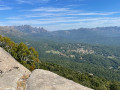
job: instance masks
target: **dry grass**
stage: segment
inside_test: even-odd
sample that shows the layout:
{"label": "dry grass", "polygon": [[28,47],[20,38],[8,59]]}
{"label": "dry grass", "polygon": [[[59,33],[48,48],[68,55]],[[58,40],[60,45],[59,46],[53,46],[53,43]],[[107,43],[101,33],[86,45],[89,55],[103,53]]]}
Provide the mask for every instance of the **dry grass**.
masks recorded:
{"label": "dry grass", "polygon": [[24,75],[18,80],[17,85],[17,90],[26,90],[26,82],[29,76],[30,75]]}

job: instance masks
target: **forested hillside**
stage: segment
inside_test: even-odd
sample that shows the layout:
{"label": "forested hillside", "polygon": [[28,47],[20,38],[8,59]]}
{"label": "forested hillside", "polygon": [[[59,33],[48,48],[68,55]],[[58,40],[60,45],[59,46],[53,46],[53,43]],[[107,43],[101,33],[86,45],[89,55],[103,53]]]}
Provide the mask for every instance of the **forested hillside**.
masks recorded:
{"label": "forested hillside", "polygon": [[45,41],[39,40],[41,41],[37,41],[33,40],[35,41],[25,41],[26,44],[28,44],[28,46],[34,46],[39,53],[40,60],[44,62],[46,62],[55,63],[74,70],[81,72],[86,72],[91,73],[98,76],[103,77],[110,80],[115,80],[120,81],[120,59],[119,61],[120,57],[119,54],[120,50],[119,49],[120,47],[116,47],[104,46],[93,45],[77,43],[60,43],[49,41]]}
{"label": "forested hillside", "polygon": [[0,47],[4,48],[7,52],[8,52],[18,61],[26,67],[31,70],[35,70],[33,69],[38,68],[49,70],[53,72],[57,73],[57,74],[72,80],[83,85],[93,88],[96,90],[119,90],[120,88],[120,83],[118,82],[112,82],[107,80],[93,75],[88,73],[84,73],[78,72],[65,68],[62,67],[58,65],[54,64],[53,64],[42,62],[42,60],[39,61],[38,56],[37,50],[36,52],[35,49],[31,47],[29,48],[23,43],[21,43],[17,44],[12,41],[8,38],[6,37],[0,36]]}

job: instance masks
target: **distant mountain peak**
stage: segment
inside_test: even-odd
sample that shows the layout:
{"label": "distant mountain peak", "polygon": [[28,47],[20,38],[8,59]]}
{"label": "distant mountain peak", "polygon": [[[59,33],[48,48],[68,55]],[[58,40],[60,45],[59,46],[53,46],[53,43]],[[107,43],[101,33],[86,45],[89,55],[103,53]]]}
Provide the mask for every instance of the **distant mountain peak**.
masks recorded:
{"label": "distant mountain peak", "polygon": [[47,30],[42,27],[33,27],[29,25],[22,25],[20,26],[14,26],[16,29],[22,32],[27,33],[35,33],[48,32]]}

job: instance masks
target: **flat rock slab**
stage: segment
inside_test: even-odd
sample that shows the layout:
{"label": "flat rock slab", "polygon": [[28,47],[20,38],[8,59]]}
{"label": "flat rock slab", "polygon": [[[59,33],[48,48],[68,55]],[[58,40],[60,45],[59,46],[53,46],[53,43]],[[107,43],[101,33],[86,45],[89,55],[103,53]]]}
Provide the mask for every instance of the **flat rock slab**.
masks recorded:
{"label": "flat rock slab", "polygon": [[70,80],[64,78],[60,76],[49,71],[39,69],[35,69],[37,70],[34,70],[28,79],[27,84],[27,89],[25,90],[93,90],[91,89],[76,83]]}

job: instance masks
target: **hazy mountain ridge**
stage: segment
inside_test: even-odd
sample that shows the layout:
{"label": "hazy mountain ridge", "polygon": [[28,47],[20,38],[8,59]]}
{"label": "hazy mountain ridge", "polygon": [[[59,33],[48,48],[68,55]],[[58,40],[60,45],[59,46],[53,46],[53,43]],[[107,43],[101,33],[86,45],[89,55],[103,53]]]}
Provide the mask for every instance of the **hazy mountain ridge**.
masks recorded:
{"label": "hazy mountain ridge", "polygon": [[120,27],[116,26],[112,27],[114,26],[107,27],[103,27],[89,28],[83,28],[75,29],[63,30],[53,31],[49,31],[45,29],[42,27],[33,27],[29,25],[22,25],[18,26],[0,26],[0,30],[17,30],[24,33],[38,33],[47,32],[45,33],[49,32],[54,35],[58,34],[56,33],[61,33],[68,34],[68,35],[74,32],[78,32],[81,33],[79,32],[86,33],[92,32],[93,34],[93,32],[96,33],[98,32],[104,34],[102,35],[106,35],[106,33],[111,34],[111,33],[116,34],[118,34],[115,36],[119,35],[120,36],[118,33],[120,33]]}
{"label": "hazy mountain ridge", "polygon": [[67,37],[67,35],[73,37],[84,37],[82,38],[87,37],[96,37],[94,36],[99,37],[120,37],[120,27],[114,26],[116,27],[103,27],[89,28],[82,28],[69,30],[65,30],[55,31],[52,33],[59,35],[59,36],[62,35],[62,36],[66,35]]}
{"label": "hazy mountain ridge", "polygon": [[120,35],[120,27],[114,26],[116,27],[104,27],[88,28],[82,28],[70,30],[66,30],[56,31],[52,32],[55,33],[53,34],[61,38],[63,38],[63,37],[69,40],[77,42],[90,43],[97,44],[112,45],[119,45],[120,43],[120,39],[119,41]]}
{"label": "hazy mountain ridge", "polygon": [[0,26],[0,34],[5,35],[7,35],[16,36],[16,33],[18,37],[19,36],[25,35],[25,33],[21,32],[14,28],[14,26]]}
{"label": "hazy mountain ridge", "polygon": [[36,33],[49,32],[46,30],[42,27],[41,28],[39,27],[40,28],[29,26],[31,25],[23,25],[21,26],[13,26],[14,28],[22,32],[27,33]]}
{"label": "hazy mountain ridge", "polygon": [[[57,41],[62,42],[77,42],[90,43],[97,44],[114,45],[119,45],[120,43],[120,27],[114,26],[116,27],[104,27],[88,28],[83,28],[68,30],[51,31],[48,31],[42,27],[40,28],[41,27],[37,28],[39,27],[33,27],[29,25],[23,25],[21,26],[3,26],[5,27],[1,26],[0,28],[0,32],[2,35],[15,36],[20,36],[24,38],[25,37],[32,38],[36,39],[35,38],[39,39],[42,38],[44,39]],[[7,34],[6,32],[7,30]]]}

